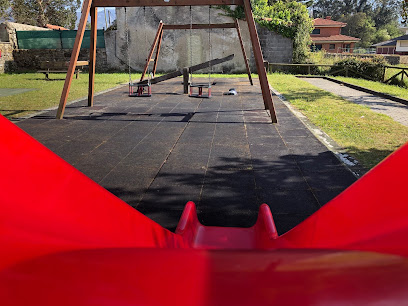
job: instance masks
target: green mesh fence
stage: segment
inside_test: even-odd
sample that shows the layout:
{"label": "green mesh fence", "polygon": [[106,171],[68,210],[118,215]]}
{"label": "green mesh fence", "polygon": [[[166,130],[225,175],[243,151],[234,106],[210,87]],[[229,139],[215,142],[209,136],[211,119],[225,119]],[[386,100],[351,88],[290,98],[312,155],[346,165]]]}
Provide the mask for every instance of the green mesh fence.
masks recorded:
{"label": "green mesh fence", "polygon": [[[56,31],[51,30],[51,31],[16,31],[18,44],[19,49],[71,49],[73,48],[77,31],[75,30]],[[97,32],[97,48],[105,48],[104,31],[99,29]],[[90,45],[90,30],[86,30],[84,36],[83,41],[81,47],[83,49],[89,49]]]}

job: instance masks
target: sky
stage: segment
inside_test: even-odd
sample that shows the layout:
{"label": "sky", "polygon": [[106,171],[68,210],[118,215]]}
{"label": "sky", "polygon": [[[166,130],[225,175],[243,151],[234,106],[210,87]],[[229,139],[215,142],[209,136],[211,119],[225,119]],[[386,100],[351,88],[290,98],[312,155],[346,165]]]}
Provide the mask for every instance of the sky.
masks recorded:
{"label": "sky", "polygon": [[[98,19],[97,28],[100,29],[106,29],[106,25],[105,18],[104,8],[99,8],[98,11]],[[109,16],[108,11],[110,12],[111,18],[111,24],[116,18],[116,13],[115,8],[106,8],[106,18],[109,28]],[[77,25],[78,25],[81,15],[81,9],[80,7],[77,11]],[[90,16],[88,19],[89,23],[90,21]],[[82,5],[83,0],[81,2],[81,7]]]}

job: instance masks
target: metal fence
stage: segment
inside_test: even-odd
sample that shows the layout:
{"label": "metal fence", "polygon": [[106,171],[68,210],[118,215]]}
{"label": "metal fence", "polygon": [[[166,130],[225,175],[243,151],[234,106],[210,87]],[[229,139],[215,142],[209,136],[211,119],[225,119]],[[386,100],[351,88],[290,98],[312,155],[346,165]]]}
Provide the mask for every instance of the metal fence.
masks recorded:
{"label": "metal fence", "polygon": [[[70,30],[58,31],[53,30],[49,31],[16,31],[18,46],[19,49],[72,49],[73,47],[77,31],[75,30]],[[97,48],[105,48],[104,30],[97,30]],[[89,49],[90,45],[90,30],[86,30],[84,36],[81,48],[85,49]]]}

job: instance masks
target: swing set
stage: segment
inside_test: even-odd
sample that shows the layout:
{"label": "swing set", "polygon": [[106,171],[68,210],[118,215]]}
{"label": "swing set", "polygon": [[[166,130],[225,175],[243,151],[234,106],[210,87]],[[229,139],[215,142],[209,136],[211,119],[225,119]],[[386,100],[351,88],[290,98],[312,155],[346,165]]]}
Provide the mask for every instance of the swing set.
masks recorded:
{"label": "swing set", "polygon": [[[63,117],[72,81],[73,76],[85,30],[87,21],[89,14],[91,17],[91,25],[89,73],[88,106],[93,106],[94,100],[94,88],[97,32],[97,11],[98,7],[142,7],[179,6],[190,6],[190,52],[192,52],[191,43],[192,30],[196,27],[200,28],[204,26],[192,24],[192,6],[209,6],[209,24],[204,27],[209,27],[210,61],[195,66],[196,71],[198,66],[202,69],[209,66],[209,78],[207,84],[199,84],[193,82],[192,75],[194,71],[192,63],[192,56],[190,56],[191,67],[188,68],[189,78],[189,91],[191,96],[206,97],[203,93],[203,88],[208,88],[207,98],[211,96],[211,70],[215,62],[223,62],[222,59],[211,59],[211,29],[219,27],[219,25],[212,25],[210,15],[212,5],[238,5],[244,7],[245,17],[248,27],[260,84],[265,108],[269,110],[272,122],[277,124],[277,119],[267,76],[263,61],[263,57],[253,16],[251,7],[250,0],[199,0],[195,1],[187,0],[171,0],[167,1],[157,0],[84,0],[83,4],[81,17],[78,28],[64,85],[61,96],[56,118],[61,120]],[[163,22],[160,26],[146,62],[145,70],[142,77],[141,82],[135,84],[137,87],[136,92],[130,74],[129,79],[129,94],[137,95],[151,95],[151,85],[154,79],[150,79],[150,73],[147,80],[143,80],[148,69],[154,49],[154,47],[162,40],[164,25]],[[243,52],[248,74],[251,82],[249,67],[242,43],[242,38],[240,38],[241,48]],[[153,70],[155,72],[160,49],[158,45]],[[186,27],[186,25],[168,25],[167,28],[171,28]],[[240,35],[239,25],[235,20],[235,27]],[[199,92],[196,94],[192,93],[194,88],[198,88]],[[182,72],[175,72],[174,74],[182,75]],[[129,73],[130,71],[130,64],[128,59]],[[129,40],[129,36],[127,32],[127,41]]]}
{"label": "swing set", "polygon": [[[202,88],[204,88],[205,84],[192,84],[192,73],[197,68],[191,69],[193,66],[192,58],[193,60],[192,51],[192,30],[209,29],[209,40],[210,54],[212,54],[211,33],[212,29],[223,29],[223,43],[225,40],[225,29],[236,29],[249,81],[252,86],[253,84],[249,62],[244,46],[238,20],[234,19],[234,23],[211,24],[210,13],[210,7],[209,10],[209,24],[193,24],[192,11],[190,6],[190,24],[164,24],[161,20],[160,22],[146,61],[138,86],[147,86],[151,85],[150,75],[155,76],[160,52],[164,33],[164,30],[190,30],[190,34],[189,38],[190,42],[190,67],[187,67],[188,79],[187,88],[184,93],[190,92],[190,96],[192,96],[192,89],[197,86],[199,89],[198,97],[211,97],[211,78],[210,80],[211,69],[210,69],[208,86],[209,92],[209,96],[204,96],[202,93]],[[168,74],[164,77],[160,77],[157,82],[160,82],[178,76],[178,74],[173,72]],[[224,55],[224,45],[223,47],[223,58],[226,61],[232,59],[230,56],[225,58]],[[151,74],[148,72],[151,62],[153,62],[153,68]],[[127,23],[126,9],[125,12],[125,26],[128,31]],[[143,81],[147,73],[148,78],[147,83]],[[213,66],[214,62],[210,60],[208,66]],[[129,67],[130,65],[130,61],[128,57]],[[216,62],[216,64],[221,63],[222,62]],[[128,49],[129,51],[129,45],[127,45]]]}

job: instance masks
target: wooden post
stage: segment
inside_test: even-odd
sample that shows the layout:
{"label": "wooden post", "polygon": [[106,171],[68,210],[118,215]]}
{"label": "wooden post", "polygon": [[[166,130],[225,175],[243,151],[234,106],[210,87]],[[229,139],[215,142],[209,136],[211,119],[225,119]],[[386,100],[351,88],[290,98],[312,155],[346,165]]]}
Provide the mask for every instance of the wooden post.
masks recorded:
{"label": "wooden post", "polygon": [[183,67],[183,84],[184,94],[188,94],[189,80],[189,68],[185,67],[184,69]]}
{"label": "wooden post", "polygon": [[163,22],[161,21],[160,21],[158,29],[152,45],[151,49],[147,58],[146,61],[145,67],[141,77],[140,80],[141,81],[143,80],[146,73],[148,69],[149,64],[151,60],[153,53],[159,38],[160,34],[162,31],[163,26]]}
{"label": "wooden post", "polygon": [[157,47],[154,63],[153,70],[153,76],[155,75],[157,66],[158,59],[160,51],[163,35],[163,27],[162,29],[159,36]]}
{"label": "wooden post", "polygon": [[72,81],[73,74],[74,74],[77,61],[86,26],[86,22],[89,15],[90,9],[93,0],[84,0],[82,10],[81,18],[79,23],[74,45],[71,56],[70,62],[67,73],[63,89],[60,100],[59,108],[58,109],[56,119],[62,119],[67,101],[68,96]]}
{"label": "wooden post", "polygon": [[271,92],[269,85],[265,68],[263,65],[263,57],[256,28],[252,13],[251,7],[250,0],[244,0],[244,9],[246,18],[248,25],[254,56],[258,73],[260,83],[264,102],[265,109],[269,109],[271,118],[273,123],[277,123],[277,119],[276,114],[273,103]]}
{"label": "wooden post", "polygon": [[383,69],[382,81],[384,84],[386,77],[386,69],[385,65]]}
{"label": "wooden post", "polygon": [[92,7],[90,11],[91,17],[91,25],[90,48],[90,52],[89,59],[90,57],[89,68],[89,79],[88,100],[88,106],[93,107],[94,89],[95,70],[96,56],[97,34],[97,7]]}
{"label": "wooden post", "polygon": [[236,18],[235,21],[235,26],[237,31],[240,44],[243,55],[246,68],[249,80],[251,85],[253,85],[253,82],[250,69],[249,63],[244,46],[242,39],[241,33],[238,20]]}

